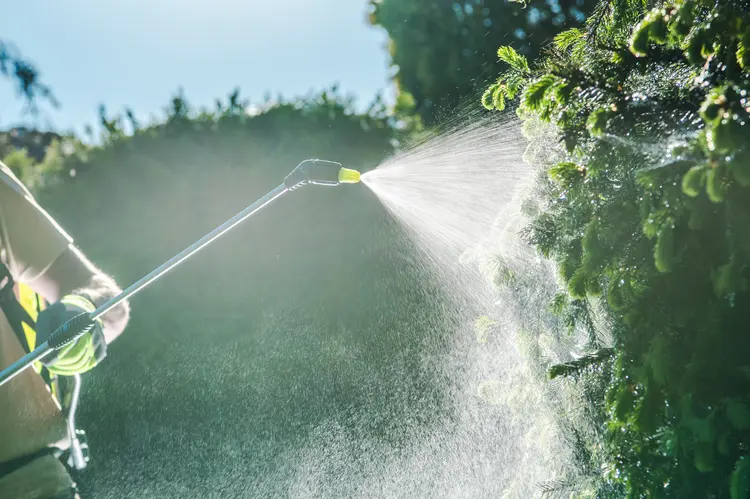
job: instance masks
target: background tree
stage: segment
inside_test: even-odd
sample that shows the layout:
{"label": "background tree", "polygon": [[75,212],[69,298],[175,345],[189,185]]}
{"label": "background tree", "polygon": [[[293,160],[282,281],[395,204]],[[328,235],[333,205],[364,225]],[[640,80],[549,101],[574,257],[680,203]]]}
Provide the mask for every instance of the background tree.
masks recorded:
{"label": "background tree", "polygon": [[580,25],[591,6],[593,0],[571,0],[531,1],[524,5],[508,0],[493,1],[485,0],[371,0],[370,24],[385,28],[390,38],[390,50],[398,91],[412,95],[416,112],[429,124],[437,120],[439,111],[446,112],[463,97],[482,92],[488,78],[495,72],[492,59],[499,45],[512,45],[522,54],[534,57],[562,28]]}
{"label": "background tree", "polygon": [[750,361],[750,295],[747,278],[750,261],[750,145],[748,93],[750,89],[750,15],[745,1],[677,0],[646,5],[638,0],[601,1],[584,27],[558,34],[553,53],[534,65],[509,47],[502,47],[497,55],[511,67],[484,95],[485,107],[503,109],[506,99],[520,96],[519,114],[555,123],[568,158],[551,168],[539,188],[542,209],[529,230],[529,240],[556,262],[568,290],[556,300],[560,312],[600,297],[608,307],[615,338],[614,350],[589,356],[583,363],[553,369],[554,376],[601,363],[612,372],[611,382],[601,408],[607,419],[603,428],[612,465],[606,487],[615,486],[616,497],[747,497],[750,492]]}
{"label": "background tree", "polygon": [[[7,131],[0,131],[0,160],[6,159],[6,163],[19,175],[28,181],[30,185],[35,185],[39,178],[38,172],[34,172],[30,165],[41,162],[46,153],[47,148],[54,142],[63,139],[60,135],[51,131],[43,132],[22,127],[17,127]],[[32,63],[23,57],[13,44],[0,38],[0,77],[11,80],[14,84],[17,96],[25,101],[24,113],[37,114],[39,101],[45,101],[55,107],[59,105],[50,88],[41,82],[38,70]]]}
{"label": "background tree", "polygon": [[49,87],[41,82],[38,69],[19,52],[11,42],[0,39],[0,76],[9,79],[14,82],[18,96],[24,99],[26,103],[26,110],[32,113],[37,113],[37,104],[39,100],[44,100],[55,106],[59,105]]}

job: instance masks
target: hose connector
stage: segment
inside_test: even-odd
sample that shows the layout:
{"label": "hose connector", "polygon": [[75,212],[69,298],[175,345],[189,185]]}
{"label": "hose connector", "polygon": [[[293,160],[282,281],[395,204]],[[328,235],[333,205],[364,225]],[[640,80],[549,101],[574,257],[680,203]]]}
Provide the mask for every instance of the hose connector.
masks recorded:
{"label": "hose connector", "polygon": [[342,164],[337,162],[315,159],[312,159],[301,162],[285,179],[284,184],[289,190],[293,190],[301,186],[308,184],[327,186],[336,186],[342,183],[356,183],[360,181],[360,173],[355,170],[344,168]]}

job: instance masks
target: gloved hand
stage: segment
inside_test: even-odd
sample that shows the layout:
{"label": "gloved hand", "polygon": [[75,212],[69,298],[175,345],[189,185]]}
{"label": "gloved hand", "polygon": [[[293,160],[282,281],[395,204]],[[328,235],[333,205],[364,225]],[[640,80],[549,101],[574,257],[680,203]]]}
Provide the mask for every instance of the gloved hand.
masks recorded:
{"label": "gloved hand", "polygon": [[[85,334],[75,341],[41,359],[43,363],[52,374],[67,376],[84,373],[96,366],[106,357],[106,342],[104,338],[101,321],[97,320],[95,326],[91,332]],[[36,323],[37,345],[43,344],[55,330],[74,317],[84,312],[89,313],[94,311],[96,307],[87,299],[78,295],[67,295],[58,302],[50,306],[39,313]]]}

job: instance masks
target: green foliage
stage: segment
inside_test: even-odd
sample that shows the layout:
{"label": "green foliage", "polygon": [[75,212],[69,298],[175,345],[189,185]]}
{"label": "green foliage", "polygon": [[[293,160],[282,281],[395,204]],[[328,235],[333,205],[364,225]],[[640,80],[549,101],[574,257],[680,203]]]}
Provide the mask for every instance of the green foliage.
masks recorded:
{"label": "green foliage", "polygon": [[577,28],[573,28],[562,32],[555,36],[554,41],[556,47],[561,51],[566,51],[571,50],[576,51],[585,47],[585,38],[586,34],[585,31]]}
{"label": "green foliage", "polygon": [[85,157],[85,148],[82,143],[73,137],[64,137],[60,140],[55,140],[48,146],[42,161],[37,162],[34,158],[29,156],[25,148],[13,149],[1,161],[8,166],[24,185],[32,191],[36,191],[45,187],[53,185],[66,176],[75,175],[76,171],[64,170],[63,163],[68,160]]}
{"label": "green foliage", "polygon": [[599,364],[604,361],[612,357],[613,353],[613,349],[602,349],[598,351],[584,356],[573,361],[562,364],[557,364],[549,368],[548,373],[548,378],[553,379],[559,376],[569,376],[580,375],[582,371]]}
{"label": "green foliage", "polygon": [[674,246],[674,227],[668,222],[659,231],[654,249],[654,262],[657,269],[661,272],[668,272],[672,270],[674,266],[674,256],[675,251]]}
{"label": "green foliage", "polygon": [[732,474],[731,479],[730,491],[731,499],[745,499],[750,497],[750,459],[746,458],[746,456],[742,456],[737,462],[736,466]]}
{"label": "green foliage", "polygon": [[525,109],[538,112],[542,110],[542,104],[546,95],[552,86],[557,80],[554,75],[545,75],[540,78],[529,85],[528,90],[524,94],[523,102]]}
{"label": "green foliage", "polygon": [[586,122],[586,127],[590,135],[597,137],[603,135],[607,123],[612,113],[605,109],[600,108],[592,112],[589,116]]}
{"label": "green foliage", "polygon": [[[370,0],[370,22],[385,29],[390,38],[390,51],[395,72],[394,79],[400,92],[409,93],[415,100],[415,110],[428,126],[441,120],[466,98],[479,97],[498,46],[514,46],[515,50],[504,48],[498,55],[501,60],[521,67],[525,65],[526,57],[534,57],[548,45],[563,25],[570,27],[581,26],[594,0],[532,0],[515,3],[484,0],[465,0],[457,2],[426,0]],[[494,107],[502,108],[502,98],[510,95],[492,92],[484,97],[485,106],[492,102]]]}
{"label": "green foliage", "polygon": [[[622,486],[629,497],[745,497],[750,480],[745,456],[750,437],[750,343],[750,292],[747,283],[750,254],[750,73],[747,48],[750,41],[750,11],[745,1],[676,0],[648,3],[637,0],[601,1],[582,29],[569,30],[556,36],[554,50],[527,69],[507,59],[508,69],[491,88],[518,85],[520,116],[532,115],[558,126],[568,158],[548,171],[553,183],[543,186],[547,201],[530,226],[529,239],[544,255],[556,260],[570,298],[556,297],[553,308],[563,317],[575,317],[595,295],[603,295],[614,337],[614,370],[604,403],[607,412],[606,437],[612,472],[598,493],[612,486]],[[580,366],[575,363],[553,367],[551,375],[574,375]],[[596,358],[586,358],[581,365],[596,365]]]}
{"label": "green foliage", "polygon": [[503,46],[498,49],[497,55],[500,60],[506,63],[518,72],[527,73],[529,70],[527,59],[510,46]]}
{"label": "green foliage", "polygon": [[[22,149],[14,149],[3,159],[32,190],[37,191],[46,186],[54,187],[59,182],[75,182],[101,160],[99,155],[135,151],[159,138],[194,134],[220,137],[229,129],[235,128],[237,133],[256,133],[263,138],[264,128],[278,134],[281,128],[290,139],[299,127],[325,125],[330,135],[348,130],[350,135],[365,134],[392,146],[389,141],[407,137],[418,128],[418,123],[410,122],[405,125],[377,99],[365,114],[357,114],[353,99],[341,95],[336,85],[329,89],[297,99],[274,101],[268,99],[255,107],[240,98],[239,90],[235,89],[227,97],[227,103],[217,100],[216,111],[193,108],[181,91],[175,94],[165,108],[164,118],[145,125],[138,122],[129,108],[123,114],[110,115],[104,105],[99,106],[99,146],[87,146],[74,136],[65,136],[53,141],[47,149],[43,160],[37,162]],[[95,138],[91,130],[91,139]]]}
{"label": "green foliage", "polygon": [[691,168],[684,176],[682,182],[682,189],[685,194],[691,197],[695,197],[699,196],[705,184],[707,171],[705,165],[699,165]]}
{"label": "green foliage", "polygon": [[17,149],[12,151],[2,159],[3,163],[10,168],[13,173],[27,186],[32,190],[38,183],[37,179],[38,175],[34,166],[35,163],[33,159],[29,157],[27,151],[24,149]]}
{"label": "green foliage", "polygon": [[549,173],[551,178],[564,187],[569,187],[582,180],[585,175],[585,170],[580,166],[572,162],[562,162],[552,167]]}

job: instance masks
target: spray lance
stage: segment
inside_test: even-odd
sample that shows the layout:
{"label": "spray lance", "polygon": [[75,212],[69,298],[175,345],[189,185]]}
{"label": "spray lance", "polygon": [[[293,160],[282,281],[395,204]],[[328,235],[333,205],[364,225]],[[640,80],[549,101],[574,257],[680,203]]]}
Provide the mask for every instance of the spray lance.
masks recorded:
{"label": "spray lance", "polygon": [[284,194],[306,185],[336,186],[344,183],[351,184],[360,182],[360,173],[355,170],[344,168],[340,163],[315,159],[302,161],[286,178],[283,183],[164,263],[108,301],[91,313],[83,313],[69,320],[50,335],[49,339],[5,369],[0,372],[0,386],[5,384],[37,361],[43,358],[53,351],[58,350],[75,341],[93,329],[95,321],[124,301],[130,298],[193,255]]}

